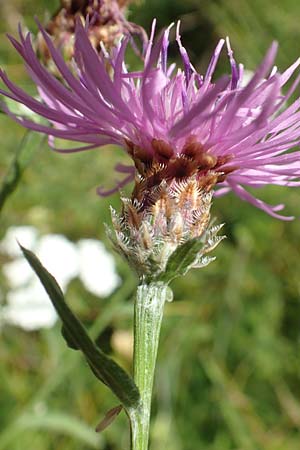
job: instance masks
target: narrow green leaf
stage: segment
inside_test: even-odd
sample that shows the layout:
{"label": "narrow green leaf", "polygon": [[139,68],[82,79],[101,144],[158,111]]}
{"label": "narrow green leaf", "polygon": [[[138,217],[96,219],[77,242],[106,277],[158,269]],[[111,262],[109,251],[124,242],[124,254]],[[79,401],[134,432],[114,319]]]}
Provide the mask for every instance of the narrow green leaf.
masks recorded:
{"label": "narrow green leaf", "polygon": [[65,302],[64,295],[55,279],[43,266],[37,257],[30,251],[20,246],[25,257],[39,278],[50,298],[58,314],[63,322],[64,330],[67,330],[67,335],[73,346],[78,347],[84,354],[95,375],[109,387],[119,399],[125,408],[133,408],[138,405],[140,398],[139,392],[133,380],[120,366],[97,347],[88,335],[82,324]]}
{"label": "narrow green leaf", "polygon": [[32,159],[37,150],[40,148],[44,139],[44,136],[28,131],[20,143],[17,147],[13,160],[3,180],[0,185],[0,212],[9,197],[15,190],[21,178],[24,171]]}
{"label": "narrow green leaf", "polygon": [[61,330],[61,333],[67,344],[69,348],[73,349],[74,350],[80,350],[80,349],[77,344],[73,338],[73,336],[69,333],[68,328],[67,329],[63,323]]}

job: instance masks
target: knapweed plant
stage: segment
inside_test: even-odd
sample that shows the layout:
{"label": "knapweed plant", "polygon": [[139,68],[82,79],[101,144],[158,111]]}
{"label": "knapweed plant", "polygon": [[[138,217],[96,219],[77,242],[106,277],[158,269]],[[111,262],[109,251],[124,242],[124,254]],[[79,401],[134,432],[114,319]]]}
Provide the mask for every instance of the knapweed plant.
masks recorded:
{"label": "knapweed plant", "polygon": [[[171,26],[155,38],[155,21],[148,41],[143,51],[141,68],[132,72],[125,62],[126,48],[133,42],[127,32],[114,47],[107,49],[103,43],[98,50],[92,45],[86,27],[77,19],[73,60],[70,66],[41,25],[40,36],[48,56],[46,67],[37,57],[30,35],[19,31],[19,41],[10,36],[11,42],[24,61],[38,92],[37,98],[30,96],[11,81],[2,70],[0,76],[7,90],[0,89],[1,94],[29,108],[35,115],[16,115],[2,102],[3,110],[24,127],[48,135],[50,146],[58,152],[71,153],[113,144],[122,147],[131,159],[131,165],[117,164],[116,171],[125,177],[111,190],[99,189],[99,195],[108,195],[133,181],[133,190],[130,198],[121,197],[122,206],[120,212],[112,211],[112,227],[107,231],[116,250],[123,255],[137,275],[139,282],[134,309],[134,341],[133,378],[95,345],[68,306],[57,283],[30,251],[23,249],[25,256],[41,280],[63,322],[63,334],[70,347],[81,350],[95,375],[111,389],[118,398],[129,417],[131,432],[131,450],[148,450],[151,396],[159,336],[165,301],[172,301],[171,281],[192,269],[206,266],[214,258],[209,254],[223,238],[217,235],[221,227],[210,222],[211,199],[231,191],[276,218],[290,221],[293,217],[280,215],[283,205],[270,206],[249,193],[246,187],[259,188],[266,185],[299,186],[300,151],[290,151],[300,143],[300,97],[287,106],[300,80],[299,75],[283,94],[282,89],[293,75],[300,64],[299,60],[281,74],[273,66],[277,46],[274,42],[249,82],[243,83],[243,66],[236,63],[228,39],[219,41],[204,76],[195,70],[181,41],[179,23],[176,29],[176,38],[183,68],[168,63],[168,49]],[[227,51],[231,73],[214,80],[214,71],[223,46]],[[76,142],[76,146],[62,149],[56,147],[60,139]],[[115,409],[107,417],[108,422],[120,409]]]}

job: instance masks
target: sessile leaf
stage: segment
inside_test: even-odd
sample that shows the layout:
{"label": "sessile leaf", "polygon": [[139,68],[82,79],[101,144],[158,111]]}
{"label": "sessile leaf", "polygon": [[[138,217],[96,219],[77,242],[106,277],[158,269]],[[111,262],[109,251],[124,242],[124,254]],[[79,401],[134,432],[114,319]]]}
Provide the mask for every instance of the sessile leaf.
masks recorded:
{"label": "sessile leaf", "polygon": [[140,400],[140,395],[138,389],[133,380],[125,371],[125,370],[98,348],[89,336],[79,319],[73,313],[65,301],[63,293],[56,280],[46,269],[41,263],[34,253],[19,245],[26,259],[39,278],[63,323],[63,334],[68,344],[73,348],[81,350],[96,377],[108,386],[118,398],[126,409],[137,407]]}

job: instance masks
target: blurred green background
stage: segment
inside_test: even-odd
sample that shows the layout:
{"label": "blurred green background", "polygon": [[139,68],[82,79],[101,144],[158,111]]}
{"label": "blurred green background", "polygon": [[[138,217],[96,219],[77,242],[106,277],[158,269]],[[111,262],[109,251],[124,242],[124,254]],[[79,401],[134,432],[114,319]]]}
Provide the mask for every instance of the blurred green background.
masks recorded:
{"label": "blurred green background", "polygon": [[[214,251],[218,259],[206,269],[192,273],[174,284],[175,301],[167,306],[162,332],[154,394],[151,449],[165,450],[298,450],[300,446],[300,244],[300,192],[296,189],[267,188],[258,193],[263,199],[274,203],[285,202],[288,213],[298,217],[294,222],[281,222],[230,195],[214,201],[213,214],[219,222],[224,222],[227,239]],[[128,448],[128,429],[125,414],[121,414],[113,424],[99,436],[93,430],[106,411],[117,404],[112,394],[94,378],[81,356],[65,347],[58,323],[54,328],[31,333],[6,325],[1,327],[0,364],[0,450],[72,450],[87,449],[116,450]],[[120,156],[120,150],[108,148],[97,151],[64,156],[52,153],[45,142],[34,155],[15,191],[1,213],[0,240],[10,225],[34,225],[43,233],[60,233],[75,241],[84,237],[100,238],[110,247],[104,233],[103,222],[109,222],[109,204],[119,207],[118,195],[105,199],[98,198],[94,191],[99,184],[109,186],[111,182],[111,169]],[[148,0],[131,7],[130,18],[149,29],[152,18],[157,17],[160,28],[180,18],[182,22],[182,39],[196,67],[204,70],[211,51],[219,38],[229,34],[237,61],[244,63],[246,69],[253,70],[273,39],[279,40],[278,66],[282,71],[300,55],[300,2],[295,0],[185,0]],[[85,292],[79,282],[71,282],[66,298],[102,346],[130,370],[128,331],[132,324],[132,302],[136,281],[122,260],[116,256],[119,273],[125,284],[109,298],[102,301]],[[25,73],[21,62],[5,37],[6,31],[15,34],[19,20],[36,32],[33,18],[35,14],[42,20],[56,9],[59,1],[35,0],[11,0],[0,4],[0,65],[6,69],[12,78],[34,93],[33,87]],[[24,135],[23,129],[1,114],[0,119],[0,178],[4,176]],[[122,346],[115,344],[116,330],[123,330]],[[228,70],[228,64],[224,55],[218,70]],[[176,58],[176,46],[171,47],[171,57]],[[32,145],[38,145],[40,138],[34,136]]]}

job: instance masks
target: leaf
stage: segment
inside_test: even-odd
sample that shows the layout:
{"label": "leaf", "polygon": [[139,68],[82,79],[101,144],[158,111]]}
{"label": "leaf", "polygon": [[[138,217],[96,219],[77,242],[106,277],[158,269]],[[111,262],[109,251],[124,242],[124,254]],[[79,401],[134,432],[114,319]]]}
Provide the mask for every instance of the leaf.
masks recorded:
{"label": "leaf", "polygon": [[110,425],[116,418],[120,413],[122,411],[123,407],[122,405],[118,405],[118,406],[111,409],[107,412],[104,418],[97,426],[95,430],[96,432],[100,432],[102,431]]}
{"label": "leaf", "polygon": [[21,178],[24,171],[29,164],[37,150],[39,149],[45,137],[28,131],[25,135],[21,142],[17,147],[14,158],[0,186],[0,212],[8,198],[15,190]]}
{"label": "leaf", "polygon": [[67,344],[69,348],[73,349],[74,350],[80,350],[80,349],[77,344],[73,338],[73,337],[69,332],[67,328],[63,325],[62,324],[61,333]]}
{"label": "leaf", "polygon": [[84,354],[95,375],[109,387],[119,399],[125,408],[132,408],[137,407],[140,401],[140,397],[138,389],[133,380],[120,366],[97,347],[88,335],[82,324],[67,305],[65,301],[63,293],[55,279],[43,266],[37,257],[30,251],[20,245],[22,251],[25,257],[39,278],[50,298],[58,314],[63,322],[65,333],[68,337],[68,341],[73,346],[79,348]]}

